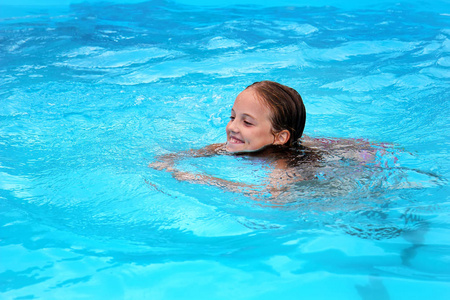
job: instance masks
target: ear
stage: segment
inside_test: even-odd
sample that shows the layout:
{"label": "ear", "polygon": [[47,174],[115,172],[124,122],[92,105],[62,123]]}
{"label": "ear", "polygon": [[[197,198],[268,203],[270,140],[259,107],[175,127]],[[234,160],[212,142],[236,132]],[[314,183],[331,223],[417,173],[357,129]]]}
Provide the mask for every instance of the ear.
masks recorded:
{"label": "ear", "polygon": [[283,130],[275,134],[275,139],[273,144],[276,145],[283,145],[287,143],[290,137],[290,132],[287,130]]}

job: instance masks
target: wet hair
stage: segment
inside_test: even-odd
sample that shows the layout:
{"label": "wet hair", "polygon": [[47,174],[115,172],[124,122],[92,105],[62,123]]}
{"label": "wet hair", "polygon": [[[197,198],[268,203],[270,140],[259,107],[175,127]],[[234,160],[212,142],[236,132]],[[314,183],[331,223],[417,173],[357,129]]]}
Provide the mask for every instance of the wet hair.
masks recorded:
{"label": "wet hair", "polygon": [[246,89],[251,88],[255,90],[257,95],[269,108],[271,112],[271,121],[274,134],[283,130],[288,130],[290,134],[290,138],[285,145],[290,146],[298,146],[304,130],[306,119],[306,110],[300,95],[296,90],[287,86],[271,81],[260,81],[249,85]]}

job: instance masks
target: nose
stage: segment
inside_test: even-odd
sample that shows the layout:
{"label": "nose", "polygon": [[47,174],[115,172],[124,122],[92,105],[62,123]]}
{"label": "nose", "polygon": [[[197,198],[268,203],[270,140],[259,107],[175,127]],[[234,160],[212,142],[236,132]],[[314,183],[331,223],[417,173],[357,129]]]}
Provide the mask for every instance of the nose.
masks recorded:
{"label": "nose", "polygon": [[236,120],[230,120],[227,126],[227,128],[230,132],[237,133],[239,132],[239,128],[237,124]]}

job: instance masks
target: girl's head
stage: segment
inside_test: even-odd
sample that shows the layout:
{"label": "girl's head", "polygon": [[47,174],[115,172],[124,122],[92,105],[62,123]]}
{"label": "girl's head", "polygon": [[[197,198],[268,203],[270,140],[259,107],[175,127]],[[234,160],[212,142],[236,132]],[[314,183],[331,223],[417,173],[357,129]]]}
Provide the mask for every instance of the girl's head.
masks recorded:
{"label": "girl's head", "polygon": [[232,109],[230,121],[226,127],[227,137],[227,150],[230,152],[237,152],[256,151],[268,145],[280,145],[293,146],[301,137],[304,129],[306,118],[306,111],[301,96],[293,89],[275,82],[269,81],[261,81],[248,86],[245,90],[238,95]]}

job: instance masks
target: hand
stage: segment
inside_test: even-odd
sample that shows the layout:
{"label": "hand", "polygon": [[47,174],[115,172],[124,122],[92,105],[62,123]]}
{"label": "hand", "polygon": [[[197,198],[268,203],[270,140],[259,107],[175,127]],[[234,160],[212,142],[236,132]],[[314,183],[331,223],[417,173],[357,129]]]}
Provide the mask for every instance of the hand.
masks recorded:
{"label": "hand", "polygon": [[173,170],[172,164],[171,164],[168,162],[167,162],[156,161],[149,164],[148,167],[152,168],[156,170],[165,170],[169,172],[172,172]]}
{"label": "hand", "polygon": [[173,175],[174,178],[180,181],[196,181],[201,180],[202,175],[194,174],[187,172],[178,171],[174,170]]}

